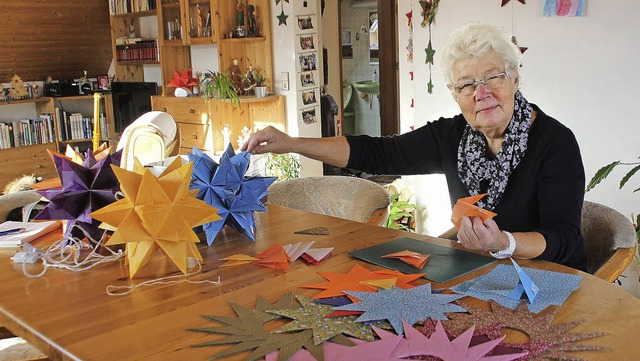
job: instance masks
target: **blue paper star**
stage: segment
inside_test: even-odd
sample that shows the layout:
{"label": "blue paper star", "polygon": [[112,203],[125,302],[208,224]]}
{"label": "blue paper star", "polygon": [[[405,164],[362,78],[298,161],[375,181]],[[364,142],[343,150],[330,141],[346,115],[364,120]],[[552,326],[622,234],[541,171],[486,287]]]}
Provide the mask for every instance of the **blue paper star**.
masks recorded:
{"label": "blue paper star", "polygon": [[390,290],[380,289],[376,292],[366,292],[346,291],[344,292],[362,301],[360,302],[338,307],[334,310],[365,311],[356,321],[361,322],[384,320],[389,320],[398,335],[403,334],[403,320],[412,325],[419,321],[429,318],[436,320],[446,320],[445,312],[467,312],[460,306],[449,303],[465,296],[462,295],[442,294],[433,294],[429,283],[425,285],[405,290],[393,286]]}
{"label": "blue paper star", "polygon": [[[88,214],[114,202],[115,202],[115,194],[121,188],[110,165],[120,166],[121,151],[107,156],[98,161],[94,157],[92,151],[88,150],[82,164],[75,163],[69,158],[61,154],[52,152],[51,156],[61,182],[61,187],[39,190],[38,193],[50,201],[47,205],[34,219],[39,220],[68,220],[65,236],[71,236],[84,239],[86,233],[95,240],[99,240],[105,231],[98,228],[101,222],[95,221]],[[79,225],[81,229],[73,226]]]}
{"label": "blue paper star", "polygon": [[203,226],[208,244],[211,245],[217,235],[226,224],[254,239],[255,221],[253,211],[266,211],[267,209],[260,200],[268,194],[267,189],[277,178],[271,177],[244,177],[248,167],[250,154],[246,152],[235,154],[230,144],[218,164],[207,155],[198,149],[194,147],[188,155],[189,160],[194,163],[192,178],[190,188],[198,190],[197,198],[214,207],[219,209],[220,220],[208,223]]}

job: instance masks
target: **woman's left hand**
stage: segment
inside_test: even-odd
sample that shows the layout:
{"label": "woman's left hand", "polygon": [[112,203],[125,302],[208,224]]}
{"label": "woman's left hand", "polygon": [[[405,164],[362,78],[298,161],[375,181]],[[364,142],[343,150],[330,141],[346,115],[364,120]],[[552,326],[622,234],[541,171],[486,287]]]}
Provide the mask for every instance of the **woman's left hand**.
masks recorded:
{"label": "woman's left hand", "polygon": [[494,252],[508,248],[509,244],[509,241],[507,237],[498,227],[494,220],[490,218],[483,222],[480,217],[462,217],[460,227],[458,231],[458,240],[465,248],[475,250],[481,250]]}

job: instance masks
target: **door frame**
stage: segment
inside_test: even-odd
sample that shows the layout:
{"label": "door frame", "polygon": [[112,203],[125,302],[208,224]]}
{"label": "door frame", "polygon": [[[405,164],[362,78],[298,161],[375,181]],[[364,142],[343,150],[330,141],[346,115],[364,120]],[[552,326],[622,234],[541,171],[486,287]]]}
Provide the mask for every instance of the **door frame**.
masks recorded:
{"label": "door frame", "polygon": [[386,85],[380,87],[380,93],[379,97],[380,105],[380,117],[381,135],[386,136],[398,134],[400,129],[399,114],[398,63],[397,19],[397,0],[377,0],[378,4],[379,33],[379,45],[380,49],[391,49],[394,51],[380,51],[379,58],[380,83]]}

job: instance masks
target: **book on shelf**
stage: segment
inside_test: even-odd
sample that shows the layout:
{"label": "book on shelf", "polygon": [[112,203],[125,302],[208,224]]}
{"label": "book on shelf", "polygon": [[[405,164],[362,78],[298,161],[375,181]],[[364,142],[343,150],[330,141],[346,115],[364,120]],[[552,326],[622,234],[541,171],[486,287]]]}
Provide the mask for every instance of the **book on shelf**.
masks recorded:
{"label": "book on shelf", "polygon": [[0,123],[0,149],[48,143],[55,141],[54,134],[53,114],[43,113],[36,119],[24,119],[16,121],[6,122]]}
{"label": "book on shelf", "polygon": [[14,221],[6,221],[0,225],[0,248],[9,247],[18,247],[30,242],[60,227],[62,222],[58,221],[18,222]]}
{"label": "book on shelf", "polygon": [[[129,39],[125,38],[125,43],[121,44],[116,43],[116,60],[119,62],[154,62],[159,60],[158,39],[153,39],[147,40]],[[130,40],[136,40],[131,43]]]}
{"label": "book on shelf", "polygon": [[110,0],[109,5],[110,15],[118,15],[145,11],[154,10],[157,8],[157,0]]}

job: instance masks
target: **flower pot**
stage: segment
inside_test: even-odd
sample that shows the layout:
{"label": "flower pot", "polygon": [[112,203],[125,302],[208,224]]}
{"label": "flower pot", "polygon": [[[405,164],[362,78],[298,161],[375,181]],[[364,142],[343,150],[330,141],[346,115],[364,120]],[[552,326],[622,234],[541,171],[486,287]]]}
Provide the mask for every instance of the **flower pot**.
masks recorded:
{"label": "flower pot", "polygon": [[256,97],[260,98],[264,98],[267,94],[267,87],[265,86],[255,86],[254,89]]}

